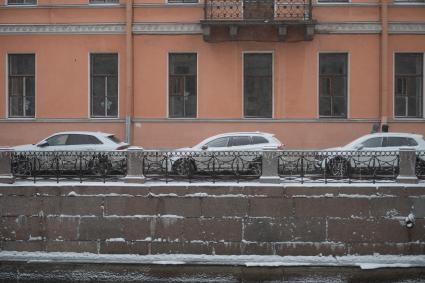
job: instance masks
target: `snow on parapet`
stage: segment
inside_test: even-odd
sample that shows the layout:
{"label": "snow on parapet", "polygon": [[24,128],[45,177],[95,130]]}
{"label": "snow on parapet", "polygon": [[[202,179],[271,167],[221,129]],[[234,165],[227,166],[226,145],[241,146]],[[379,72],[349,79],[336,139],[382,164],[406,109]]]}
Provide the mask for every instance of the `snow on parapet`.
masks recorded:
{"label": "snow on parapet", "polygon": [[303,266],[340,267],[359,267],[363,269],[425,267],[425,255],[408,256],[392,255],[381,255],[377,254],[369,256],[343,256],[339,257],[327,256],[281,256],[243,255],[209,255],[175,254],[144,255],[124,254],[104,254],[82,253],[58,252],[32,252],[0,251],[0,261],[14,261],[37,262],[56,261],[78,263],[78,262],[130,264],[132,263],[143,264],[184,265],[196,265],[249,266],[256,266],[260,267],[265,266],[275,267],[284,266]]}

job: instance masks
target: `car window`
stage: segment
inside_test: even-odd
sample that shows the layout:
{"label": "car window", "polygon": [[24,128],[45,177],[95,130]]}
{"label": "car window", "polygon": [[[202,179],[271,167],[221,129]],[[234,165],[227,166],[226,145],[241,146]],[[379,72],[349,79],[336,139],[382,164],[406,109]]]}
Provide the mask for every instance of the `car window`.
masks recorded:
{"label": "car window", "polygon": [[259,136],[253,136],[252,139],[252,144],[257,144],[268,143],[268,140],[266,138]]}
{"label": "car window", "polygon": [[114,142],[118,144],[121,143],[121,142],[122,141],[113,135],[109,135],[111,136],[107,136],[107,138]]}
{"label": "car window", "polygon": [[45,141],[47,142],[49,146],[57,146],[66,145],[66,143],[68,136],[67,134],[62,134],[60,135],[56,135],[49,138]]}
{"label": "car window", "polygon": [[223,147],[227,147],[228,145],[228,138],[226,137],[220,137],[222,138],[218,138],[207,143],[206,146],[210,147],[208,148]]}
{"label": "car window", "polygon": [[368,139],[362,143],[363,147],[366,148],[372,148],[381,147],[382,145],[382,137],[376,137]]}
{"label": "car window", "polygon": [[416,141],[412,138],[404,137],[386,137],[384,140],[384,147],[392,147],[411,146],[416,146],[418,145]]}
{"label": "car window", "polygon": [[233,136],[235,137],[231,137],[230,142],[230,146],[241,146],[250,145],[251,143],[251,137],[249,136]]}
{"label": "car window", "polygon": [[70,134],[68,138],[66,144],[69,145],[83,145],[98,144],[102,144],[102,142],[98,139],[95,137],[91,135],[75,134]]}

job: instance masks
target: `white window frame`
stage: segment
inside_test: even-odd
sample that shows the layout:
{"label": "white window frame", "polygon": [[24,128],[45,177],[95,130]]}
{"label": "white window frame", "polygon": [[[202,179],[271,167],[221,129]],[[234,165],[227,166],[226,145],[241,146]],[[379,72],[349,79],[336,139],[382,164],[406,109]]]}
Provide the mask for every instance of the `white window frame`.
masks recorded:
{"label": "white window frame", "polygon": [[[199,90],[199,53],[196,51],[169,51],[167,54],[166,62],[167,66],[166,71],[166,91],[165,89],[166,97],[166,101],[167,117],[168,119],[179,120],[179,119],[183,120],[198,119],[199,117],[199,103],[200,99]],[[196,54],[196,97],[197,95],[196,112],[195,117],[170,117],[169,96],[169,70],[170,64],[169,60],[170,54]]]}
{"label": "white window frame", "polygon": [[[337,119],[346,120],[351,119],[351,114],[350,107],[351,109],[350,97],[351,99],[350,90],[351,81],[350,77],[351,59],[350,61],[351,55],[349,51],[342,51],[338,50],[340,51],[318,51],[317,54],[317,76],[316,86],[317,92],[316,97],[317,105],[316,112],[317,110],[316,117],[317,119],[324,120],[324,119],[339,120]],[[320,114],[320,54],[347,54],[347,109],[347,115],[345,118],[341,117],[321,117]]]}
{"label": "white window frame", "polygon": [[[118,120],[120,117],[120,82],[121,78],[120,73],[120,53],[117,51],[103,51],[101,52],[89,52],[88,55],[88,117],[89,119],[98,120]],[[117,62],[118,66],[117,75],[117,84],[118,82],[117,91],[117,116],[115,117],[93,117],[91,111],[91,86],[92,88],[91,81],[91,55],[95,55],[98,54],[117,54]]]}
{"label": "white window frame", "polygon": [[[242,88],[242,96],[241,94],[242,102],[242,114],[241,112],[242,119],[250,120],[259,119],[263,120],[270,119],[274,119],[275,117],[275,53],[273,50],[265,51],[259,51],[255,50],[257,51],[243,51],[242,54],[242,64],[241,68],[242,78],[241,80],[242,84],[241,90]],[[245,58],[245,54],[271,54],[272,56],[272,106],[272,110],[271,117],[245,117],[245,96],[244,98],[245,92],[245,75],[244,70]]]}
{"label": "white window frame", "polygon": [[[392,113],[393,119],[398,121],[421,120],[419,121],[425,120],[425,53],[422,49],[422,51],[397,51],[393,52],[393,64],[392,68],[393,70],[392,77],[393,81],[392,86],[392,107],[393,105]],[[395,75],[396,77],[395,68],[395,58],[396,54],[410,54],[413,53],[419,53],[423,54],[422,77],[422,117],[404,117],[396,116],[395,113],[395,82]]]}

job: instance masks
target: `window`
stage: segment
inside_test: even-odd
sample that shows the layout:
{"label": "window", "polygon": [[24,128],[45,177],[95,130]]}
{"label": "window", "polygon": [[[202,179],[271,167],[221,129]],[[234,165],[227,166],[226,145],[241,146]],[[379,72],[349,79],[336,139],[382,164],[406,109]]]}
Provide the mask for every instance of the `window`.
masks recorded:
{"label": "window", "polygon": [[89,4],[119,4],[119,0],[89,0]]}
{"label": "window", "polygon": [[318,3],[348,3],[351,1],[349,0],[317,0]]}
{"label": "window", "polygon": [[425,3],[425,0],[396,0],[393,2],[398,3],[413,3],[411,4],[416,3]]}
{"label": "window", "polygon": [[180,53],[178,54],[169,54],[169,116],[173,118],[192,118],[196,117],[197,107],[197,54],[193,53]]}
{"label": "window", "polygon": [[168,3],[198,3],[198,0],[168,0]]}
{"label": "window", "polygon": [[247,136],[234,136],[236,137],[231,137],[230,144],[230,146],[243,146],[250,145],[251,143],[251,137]]}
{"label": "window", "polygon": [[396,117],[411,118],[421,118],[423,115],[423,53],[400,53],[395,55],[395,87],[394,108]]}
{"label": "window", "polygon": [[7,3],[7,5],[37,5],[37,0],[8,0]]}
{"label": "window", "polygon": [[214,140],[207,143],[206,146],[210,147],[208,148],[226,147],[227,147],[228,143],[228,138],[226,137],[221,137],[223,138],[218,138]]}
{"label": "window", "polygon": [[8,57],[8,77],[9,117],[24,118],[31,118],[35,116],[35,54],[10,54]]}
{"label": "window", "polygon": [[362,143],[363,147],[366,148],[372,148],[381,147],[382,145],[382,137],[374,137],[376,138],[371,138]]}
{"label": "window", "polygon": [[244,116],[248,118],[272,118],[272,71],[272,54],[267,54],[253,53],[244,55]]}
{"label": "window", "polygon": [[324,53],[319,55],[319,113],[320,117],[337,118],[347,118],[347,54],[339,53]]}
{"label": "window", "polygon": [[386,137],[385,139],[384,137],[383,146],[386,147],[392,147],[411,146],[416,146],[418,145],[416,141],[414,139],[405,137]]}
{"label": "window", "polygon": [[66,142],[66,145],[81,145],[98,144],[102,144],[101,140],[100,142],[96,137],[90,135],[76,134],[70,134]]}
{"label": "window", "polygon": [[266,138],[259,136],[253,136],[252,139],[252,144],[257,144],[268,143],[268,140]]}
{"label": "window", "polygon": [[60,135],[56,135],[49,138],[45,141],[47,142],[49,146],[61,146],[66,145],[67,139],[68,139],[68,135],[66,134],[62,134]]}
{"label": "window", "polygon": [[91,54],[91,107],[91,117],[118,117],[118,54]]}

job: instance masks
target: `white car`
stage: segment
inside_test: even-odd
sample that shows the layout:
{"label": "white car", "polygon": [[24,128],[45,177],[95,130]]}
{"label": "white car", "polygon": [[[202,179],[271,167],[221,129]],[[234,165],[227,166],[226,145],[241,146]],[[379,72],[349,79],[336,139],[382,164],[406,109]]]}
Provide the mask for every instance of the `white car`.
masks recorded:
{"label": "white car", "polygon": [[[337,175],[342,176],[347,174],[347,170],[354,169],[359,169],[370,168],[386,170],[393,170],[397,169],[398,153],[399,149],[412,149],[418,151],[425,151],[425,141],[423,136],[418,134],[402,133],[385,132],[383,133],[376,133],[365,135],[357,139],[342,147],[329,148],[325,150],[326,157],[322,163],[322,168],[327,168],[332,175]],[[422,169],[425,165],[425,155],[418,155],[417,162],[417,171]]]}
{"label": "white car", "polygon": [[56,133],[46,138],[35,144],[29,144],[12,147],[13,150],[18,151],[103,151],[124,150],[130,146],[126,143],[122,142],[112,134],[97,132],[75,131],[70,131],[68,132],[62,132]]}
{"label": "white car", "polygon": [[[254,175],[260,173],[261,161],[260,154],[255,153],[267,149],[282,150],[284,146],[273,134],[261,132],[234,132],[232,133],[225,133],[213,136],[206,139],[192,147],[183,148],[177,149],[175,155],[168,160],[167,166],[167,170],[179,175],[186,175],[197,171],[212,172],[236,171],[241,172],[251,171]],[[225,152],[237,152],[232,154]]]}
{"label": "white car", "polygon": [[12,161],[12,169],[15,175],[26,176],[33,176],[34,174],[47,176],[54,175],[78,174],[82,175],[100,175],[104,176],[111,173],[124,174],[126,169],[126,158],[122,151],[130,146],[126,143],[122,142],[112,134],[98,132],[71,131],[56,133],[42,140],[36,144],[30,144],[11,147],[15,151]]}

